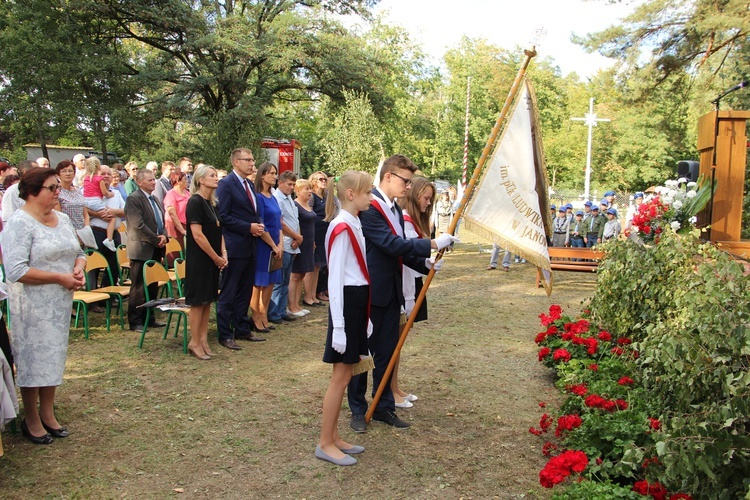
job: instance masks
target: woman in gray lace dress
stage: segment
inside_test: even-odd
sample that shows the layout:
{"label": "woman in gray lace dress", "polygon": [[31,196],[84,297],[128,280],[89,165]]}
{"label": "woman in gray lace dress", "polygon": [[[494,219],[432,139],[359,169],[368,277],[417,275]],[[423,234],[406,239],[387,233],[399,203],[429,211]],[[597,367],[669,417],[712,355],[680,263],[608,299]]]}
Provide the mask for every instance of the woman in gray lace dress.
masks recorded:
{"label": "woman in gray lace dress", "polygon": [[2,249],[7,276],[10,311],[13,325],[12,348],[17,370],[17,383],[20,388],[25,412],[25,419],[21,424],[22,433],[35,444],[50,444],[53,437],[67,437],[68,431],[57,422],[54,410],[54,399],[57,386],[61,384],[65,365],[73,293],[84,285],[85,258],[70,220],[65,214],[52,210],[58,202],[60,188],[54,169],[34,168],[25,173],[19,184],[19,195],[27,203],[12,215],[2,233]]}

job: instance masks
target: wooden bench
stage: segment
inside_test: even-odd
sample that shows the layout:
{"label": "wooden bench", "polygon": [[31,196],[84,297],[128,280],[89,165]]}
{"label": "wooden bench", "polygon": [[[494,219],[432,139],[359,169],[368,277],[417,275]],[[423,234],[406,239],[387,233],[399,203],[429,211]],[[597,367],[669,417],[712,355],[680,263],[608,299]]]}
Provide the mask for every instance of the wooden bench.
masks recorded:
{"label": "wooden bench", "polygon": [[[604,258],[605,253],[587,248],[559,247],[548,247],[550,259],[551,269],[554,270],[584,272],[596,272],[600,260]],[[542,279],[541,270],[537,270],[536,284],[539,288]]]}

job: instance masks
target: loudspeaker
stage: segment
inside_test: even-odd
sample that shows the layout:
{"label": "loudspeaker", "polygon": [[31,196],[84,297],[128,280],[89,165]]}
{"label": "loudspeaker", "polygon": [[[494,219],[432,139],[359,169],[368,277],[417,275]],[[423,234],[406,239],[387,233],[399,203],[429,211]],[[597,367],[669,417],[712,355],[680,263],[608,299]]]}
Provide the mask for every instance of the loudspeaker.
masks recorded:
{"label": "loudspeaker", "polygon": [[699,162],[687,160],[683,160],[678,162],[677,167],[677,177],[684,177],[690,181],[697,181],[699,174]]}

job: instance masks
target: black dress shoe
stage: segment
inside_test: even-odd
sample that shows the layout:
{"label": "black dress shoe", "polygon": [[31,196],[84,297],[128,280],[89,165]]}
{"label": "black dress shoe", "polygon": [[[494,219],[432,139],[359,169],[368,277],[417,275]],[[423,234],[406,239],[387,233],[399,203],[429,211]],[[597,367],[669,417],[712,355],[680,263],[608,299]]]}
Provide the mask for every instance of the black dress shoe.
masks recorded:
{"label": "black dress shoe", "polygon": [[159,328],[167,326],[166,325],[166,323],[161,322],[153,320],[150,324],[151,327]]}
{"label": "black dress shoe", "polygon": [[89,310],[94,313],[103,313],[105,312],[105,308],[104,307],[97,305],[93,305]]}
{"label": "black dress shoe", "polygon": [[235,335],[235,339],[246,341],[250,341],[255,342],[264,341],[267,339],[260,337],[259,337],[251,333],[247,333],[249,334]]}
{"label": "black dress shoe", "polygon": [[133,331],[142,331],[144,327],[142,326],[144,325],[132,325],[131,327],[130,325],[130,330]]}
{"label": "black dress shoe", "polygon": [[276,328],[276,327],[272,325],[268,325],[270,326],[266,327],[266,329],[271,330],[275,330]]}
{"label": "black dress shoe", "polygon": [[[282,325],[286,323],[287,322],[282,319],[270,319],[270,323],[271,322],[278,325]],[[269,327],[270,329],[270,326]]]}
{"label": "black dress shoe", "polygon": [[243,348],[237,344],[233,339],[219,339],[219,344],[231,350],[240,350]]}
{"label": "black dress shoe", "polygon": [[53,438],[64,438],[69,436],[69,433],[66,427],[62,427],[62,426],[58,429],[54,429],[49,426],[43,421],[42,422],[43,426]]}
{"label": "black dress shoe", "polygon": [[410,424],[402,420],[397,416],[395,412],[388,410],[380,412],[374,412],[372,419],[378,421],[382,422],[400,429],[405,429],[410,427]]}
{"label": "black dress shoe", "polygon": [[285,321],[290,322],[297,320],[297,317],[288,314],[281,318]]}
{"label": "black dress shoe", "polygon": [[[271,331],[267,328],[258,328],[257,326],[253,326],[255,327],[250,331],[254,331],[260,333],[268,333]],[[250,340],[248,339],[242,339],[245,340]]]}
{"label": "black dress shoe", "polygon": [[23,435],[31,442],[35,444],[41,444],[45,445],[53,443],[53,437],[48,433],[38,437],[31,434],[24,419],[20,425]]}

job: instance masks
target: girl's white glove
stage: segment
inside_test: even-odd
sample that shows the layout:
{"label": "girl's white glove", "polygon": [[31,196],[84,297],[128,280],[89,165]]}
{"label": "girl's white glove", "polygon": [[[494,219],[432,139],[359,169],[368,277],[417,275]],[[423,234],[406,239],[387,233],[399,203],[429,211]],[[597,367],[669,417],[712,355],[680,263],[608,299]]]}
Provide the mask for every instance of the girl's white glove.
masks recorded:
{"label": "girl's white glove", "polygon": [[344,354],[346,350],[346,345],[347,345],[345,329],[343,328],[334,328],[332,335],[332,347],[337,353]]}

